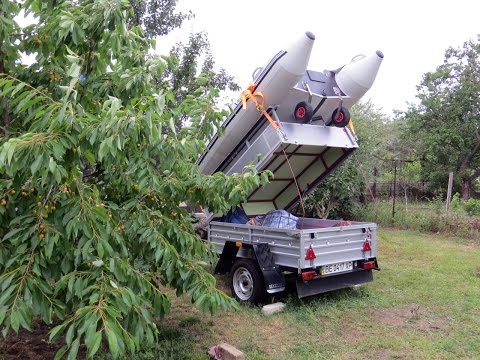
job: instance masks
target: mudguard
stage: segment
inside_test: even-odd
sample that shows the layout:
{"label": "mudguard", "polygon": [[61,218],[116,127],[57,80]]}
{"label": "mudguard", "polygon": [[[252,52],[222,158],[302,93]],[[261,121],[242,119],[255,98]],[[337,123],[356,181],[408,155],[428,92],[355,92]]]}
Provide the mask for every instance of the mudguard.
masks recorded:
{"label": "mudguard", "polygon": [[259,266],[263,274],[266,291],[270,294],[277,293],[285,290],[285,278],[283,274],[279,269],[275,262],[273,255],[270,250],[269,245],[265,243],[254,244],[253,247]]}
{"label": "mudguard", "polygon": [[373,281],[373,277],[372,270],[363,270],[359,271],[320,278],[308,281],[302,281],[301,279],[297,279],[296,285],[297,289],[297,293],[299,298],[315,295],[331,291],[363,284]]}

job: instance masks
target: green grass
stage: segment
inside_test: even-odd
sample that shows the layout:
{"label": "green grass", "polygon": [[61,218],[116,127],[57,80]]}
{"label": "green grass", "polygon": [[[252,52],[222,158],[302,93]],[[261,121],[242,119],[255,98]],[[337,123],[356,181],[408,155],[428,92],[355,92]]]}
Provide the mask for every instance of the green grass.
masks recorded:
{"label": "green grass", "polygon": [[[219,313],[213,317],[205,316],[189,304],[186,298],[176,300],[172,312],[161,325],[161,338],[159,344],[136,358],[141,359],[206,359],[206,351],[211,346],[225,340],[243,351],[248,359],[433,359],[480,359],[480,260],[480,246],[469,240],[400,230],[380,229],[379,234],[379,259],[382,270],[375,273],[375,281],[359,289],[348,289],[300,300],[292,293],[280,299],[288,304],[285,311],[270,317],[263,316],[259,307],[243,307],[237,312]],[[222,276],[218,282],[225,288],[226,279]]]}

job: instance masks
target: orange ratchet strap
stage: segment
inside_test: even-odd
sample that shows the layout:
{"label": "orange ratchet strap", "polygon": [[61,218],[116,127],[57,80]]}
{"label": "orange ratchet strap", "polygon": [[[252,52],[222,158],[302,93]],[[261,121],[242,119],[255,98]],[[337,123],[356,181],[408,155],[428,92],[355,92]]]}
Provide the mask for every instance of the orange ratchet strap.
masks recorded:
{"label": "orange ratchet strap", "polygon": [[246,109],[246,101],[251,98],[255,105],[256,109],[263,114],[274,128],[277,129],[279,128],[279,124],[271,118],[271,117],[266,111],[264,106],[265,102],[265,98],[262,92],[253,92],[256,84],[250,84],[247,89],[243,91],[240,97],[243,105],[243,109]]}
{"label": "orange ratchet strap", "polygon": [[355,130],[354,129],[353,122],[350,118],[349,124],[348,122],[348,125],[350,128],[354,136],[356,136]]}

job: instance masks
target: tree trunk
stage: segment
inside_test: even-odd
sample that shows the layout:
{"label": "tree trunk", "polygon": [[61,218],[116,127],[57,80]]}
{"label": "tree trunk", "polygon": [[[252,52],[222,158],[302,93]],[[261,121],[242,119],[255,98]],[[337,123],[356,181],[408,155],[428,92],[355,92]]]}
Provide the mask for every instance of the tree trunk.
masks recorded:
{"label": "tree trunk", "polygon": [[469,200],[471,196],[471,178],[469,177],[462,177],[462,199],[465,200]]}

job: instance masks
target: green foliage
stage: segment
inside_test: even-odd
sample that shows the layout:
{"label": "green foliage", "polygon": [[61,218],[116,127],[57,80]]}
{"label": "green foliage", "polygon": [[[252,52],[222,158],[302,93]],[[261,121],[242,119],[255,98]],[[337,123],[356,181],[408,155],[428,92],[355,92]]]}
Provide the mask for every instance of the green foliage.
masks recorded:
{"label": "green foliage", "polygon": [[359,194],[363,193],[364,185],[361,175],[357,169],[355,159],[352,159],[346,163],[323,181],[306,200],[305,205],[306,211],[314,217],[323,218],[346,219],[352,219],[358,206]]}
{"label": "green foliage", "polygon": [[370,102],[356,104],[352,109],[352,118],[355,130],[358,137],[359,148],[351,158],[346,160],[342,166],[322,181],[318,188],[306,199],[305,206],[308,215],[323,218],[352,219],[358,211],[359,203],[365,201],[364,195],[367,191],[367,184],[374,179],[376,173],[383,172],[385,166],[390,164],[378,160],[390,157],[391,148],[395,134],[394,124]]}
{"label": "green foliage", "polygon": [[451,205],[451,209],[447,214],[444,200],[439,197],[427,202],[411,203],[405,204],[404,202],[397,200],[394,220],[392,217],[392,201],[379,201],[356,208],[357,212],[352,219],[362,221],[371,221],[384,226],[393,226],[400,229],[408,229],[425,232],[449,234],[472,239],[480,239],[480,218],[467,214],[462,205],[466,202],[462,202],[457,194],[453,199]]}
{"label": "green foliage", "polygon": [[18,33],[19,27],[13,18],[19,11],[20,8],[19,1],[2,1],[0,9],[0,55],[3,61],[0,64],[0,71],[3,73],[9,70],[7,69],[13,66],[19,57],[19,55],[15,48],[12,44],[18,40]]}
{"label": "green foliage", "polygon": [[[184,201],[198,204],[217,212],[225,212],[233,205],[242,201],[252,188],[268,181],[268,174],[256,174],[250,169],[236,176],[202,175],[194,162],[205,148],[205,143],[226,113],[214,111],[218,91],[206,82],[199,96],[189,94],[179,103],[171,89],[155,87],[157,75],[165,70],[169,60],[149,54],[154,42],[145,37],[142,28],[129,26],[133,11],[128,1],[51,1],[27,0],[21,7],[38,18],[38,23],[23,29],[23,41],[9,43],[1,61],[9,54],[14,58],[22,51],[35,55],[36,61],[31,67],[12,62],[0,75],[0,92],[3,133],[0,142],[0,323],[5,337],[10,329],[31,328],[31,320],[37,317],[47,324],[60,323],[50,333],[51,341],[65,334],[65,343],[55,358],[75,358],[81,344],[85,343],[88,356],[93,357],[105,342],[114,358],[126,352],[132,353],[155,342],[158,332],[156,321],[170,310],[170,299],[161,289],[161,285],[176,288],[177,294],[188,293],[194,303],[208,313],[236,306],[233,300],[215,287],[215,279],[205,267],[216,258],[210,249],[193,231],[191,216],[178,205]],[[175,123],[181,114],[188,114],[190,126],[177,130]],[[2,31],[18,31],[16,24],[3,21]],[[7,5],[11,19],[20,10],[18,5]]]}
{"label": "green foliage", "polygon": [[[206,353],[200,354],[194,350],[195,338],[187,329],[180,329],[164,328],[160,327],[159,332],[158,339],[152,346],[143,348],[139,353],[134,355],[136,360],[166,359],[197,360],[203,359],[208,360],[209,358]],[[95,358],[99,360],[110,360],[113,358],[111,354],[103,353],[98,353]],[[122,360],[128,360],[130,357],[126,355],[119,358]]]}
{"label": "green foliage", "polygon": [[[225,69],[221,68],[218,72],[214,72],[213,68],[215,63],[212,55],[210,51],[210,44],[205,32],[190,34],[187,44],[179,42],[172,48],[169,59],[166,63],[167,67],[165,71],[159,75],[156,81],[159,87],[172,89],[172,100],[175,105],[181,103],[188,95],[193,94],[200,96],[204,96],[204,89],[210,86],[220,90],[231,90],[236,91],[240,90],[239,86],[235,83],[233,77],[228,74]],[[180,129],[189,119],[189,114],[183,113],[176,120],[175,126]],[[201,70],[201,76],[198,76],[199,67]]]}
{"label": "green foliage", "polygon": [[461,198],[459,193],[455,193],[452,197],[451,202],[451,208],[456,210],[461,209],[462,205],[462,203]]}
{"label": "green foliage", "polygon": [[451,205],[452,209],[465,211],[468,215],[473,216],[480,216],[480,200],[472,198],[466,201],[462,201],[459,194],[455,193],[452,198],[451,203]]}
{"label": "green foliage", "polygon": [[142,27],[145,31],[145,35],[150,38],[165,35],[177,28],[181,27],[184,20],[190,19],[194,15],[190,12],[186,14],[179,12],[175,12],[177,0],[129,0],[129,2],[133,11],[133,15],[129,19],[129,25],[136,27]]}
{"label": "green foliage", "polygon": [[463,205],[465,211],[470,215],[475,215],[480,216],[480,200],[471,198],[469,200],[465,201],[465,202]]}
{"label": "green foliage", "polygon": [[[180,103],[185,100],[188,95],[204,96],[204,89],[210,86],[219,90],[239,90],[239,87],[225,69],[214,70],[215,62],[210,50],[210,43],[205,32],[191,33],[186,43],[179,42],[171,49],[169,57],[165,57],[166,69],[155,74],[155,85],[159,88],[170,90],[169,95],[170,102],[167,106],[177,108]],[[142,27],[145,37],[152,39],[165,35],[182,25],[184,21],[194,17],[193,12],[183,13],[174,11],[178,0],[128,0],[131,6],[131,15],[128,21],[128,27]],[[175,129],[179,129],[189,121],[190,114],[183,112],[175,115]]]}
{"label": "green foliage", "polygon": [[406,138],[410,139],[410,143],[418,156],[422,158],[422,177],[429,182],[432,188],[445,188],[448,182],[448,172],[453,171],[458,174],[457,187],[462,183],[462,197],[468,200],[473,182],[480,176],[480,100],[478,96],[480,89],[480,42],[467,41],[462,48],[456,49],[450,48],[446,51],[444,63],[437,67],[436,71],[425,74],[418,90],[419,105],[413,106],[404,114],[407,125]]}

